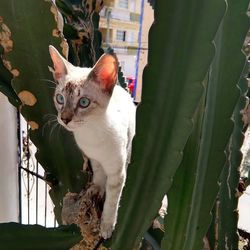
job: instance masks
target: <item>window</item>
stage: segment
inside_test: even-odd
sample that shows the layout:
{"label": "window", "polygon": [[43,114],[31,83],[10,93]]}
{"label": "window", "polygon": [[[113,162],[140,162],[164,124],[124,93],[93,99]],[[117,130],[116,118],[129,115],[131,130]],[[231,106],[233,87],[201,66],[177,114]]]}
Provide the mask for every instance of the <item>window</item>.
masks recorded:
{"label": "window", "polygon": [[135,42],[134,39],[134,32],[132,31],[127,31],[126,37],[126,41],[130,43],[134,43]]}
{"label": "window", "polygon": [[126,41],[126,31],[118,30],[117,29],[116,36],[116,40],[121,41]]}
{"label": "window", "polygon": [[119,0],[119,4],[118,2],[119,7],[123,8],[128,9],[128,0]]}
{"label": "window", "polygon": [[129,8],[131,10],[129,11],[136,12],[136,9],[135,0],[130,0]]}

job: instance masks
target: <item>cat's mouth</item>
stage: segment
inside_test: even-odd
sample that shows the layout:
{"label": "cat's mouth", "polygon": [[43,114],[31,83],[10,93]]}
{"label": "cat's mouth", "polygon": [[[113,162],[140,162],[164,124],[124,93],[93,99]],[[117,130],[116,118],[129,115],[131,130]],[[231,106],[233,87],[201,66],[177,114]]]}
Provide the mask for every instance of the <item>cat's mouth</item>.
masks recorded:
{"label": "cat's mouth", "polygon": [[72,120],[66,123],[64,122],[60,119],[58,119],[58,121],[63,127],[72,132],[76,129],[82,126],[83,125],[83,121],[81,120],[78,121]]}

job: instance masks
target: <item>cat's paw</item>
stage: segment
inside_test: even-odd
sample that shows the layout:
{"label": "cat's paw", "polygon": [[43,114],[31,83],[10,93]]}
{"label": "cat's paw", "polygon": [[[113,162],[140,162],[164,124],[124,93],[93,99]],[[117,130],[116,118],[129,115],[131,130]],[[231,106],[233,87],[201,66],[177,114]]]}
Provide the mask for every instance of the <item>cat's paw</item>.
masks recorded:
{"label": "cat's paw", "polygon": [[94,184],[92,184],[86,191],[87,196],[91,196],[90,197],[98,195],[102,196],[101,195],[101,190],[99,186]]}
{"label": "cat's paw", "polygon": [[91,184],[86,191],[86,195],[90,197],[95,196],[100,196],[98,197],[103,198],[105,190],[105,189],[100,187],[100,186],[95,184]]}
{"label": "cat's paw", "polygon": [[110,238],[114,229],[114,225],[111,223],[104,223],[102,220],[100,227],[100,233],[103,238],[106,239]]}

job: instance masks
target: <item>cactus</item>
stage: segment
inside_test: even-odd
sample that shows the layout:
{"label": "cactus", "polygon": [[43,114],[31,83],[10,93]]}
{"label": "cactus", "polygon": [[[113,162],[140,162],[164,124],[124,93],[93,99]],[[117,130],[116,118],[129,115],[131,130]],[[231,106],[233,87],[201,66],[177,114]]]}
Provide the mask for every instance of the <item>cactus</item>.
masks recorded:
{"label": "cactus", "polygon": [[229,249],[238,249],[238,241],[239,239],[237,231],[237,226],[238,212],[237,207],[240,194],[238,190],[239,180],[240,175],[239,172],[239,167],[241,160],[241,154],[239,150],[243,142],[243,137],[242,129],[243,125],[242,118],[240,111],[244,108],[246,101],[246,95],[248,87],[246,79],[247,71],[249,67],[249,64],[246,64],[245,68],[245,72],[242,74],[242,78],[239,82],[238,86],[240,90],[241,96],[235,108],[234,113],[232,118],[234,122],[234,129],[226,152],[227,160],[220,177],[220,189],[217,200],[214,206],[213,215],[214,218],[210,226],[209,233],[209,242],[211,247],[214,248],[223,249],[227,247]]}
{"label": "cactus", "polygon": [[20,249],[18,250],[36,249],[67,250],[78,242],[82,239],[79,229],[75,225],[67,226],[61,226],[57,228],[45,228],[41,226],[37,225],[23,225],[16,223],[2,223],[0,227],[0,239],[1,249],[9,250]]}
{"label": "cactus", "polygon": [[99,13],[103,6],[104,2],[99,0],[97,1],[76,1],[79,3],[72,5],[71,1],[67,0],[56,0],[57,6],[63,15],[65,22],[63,33],[69,44],[70,51],[69,52],[69,61],[77,66],[86,67],[92,67],[99,58],[103,54],[103,50],[101,47],[101,34],[98,29],[99,23]]}
{"label": "cactus", "polygon": [[[37,148],[36,158],[44,168],[46,181],[51,187],[50,194],[55,206],[55,214],[59,223],[61,222],[61,205],[64,194],[69,190],[73,192],[80,191],[85,182],[86,176],[82,172],[82,155],[76,146],[71,134],[66,131],[61,131],[61,136],[54,136],[52,132],[54,124],[50,121],[50,116],[55,116],[55,109],[52,100],[54,85],[48,67],[51,63],[48,51],[48,45],[52,44],[58,48],[62,46],[65,54],[68,46],[60,35],[58,23],[59,17],[57,10],[54,5],[47,1],[38,1],[28,0],[23,2],[17,1],[1,1],[0,6],[0,46],[1,50],[0,75],[0,88],[3,93],[7,94],[11,103],[18,107],[30,126],[29,136]],[[3,232],[1,239],[1,246],[5,246],[5,249],[13,249],[12,244],[17,244],[19,249],[27,249],[28,245],[34,246],[35,245],[43,246],[44,244],[51,249],[66,249],[76,244],[81,238],[79,230],[74,227],[65,227],[65,229],[46,229],[42,227],[24,226],[16,224],[1,224],[0,229],[4,232],[11,229],[15,242],[11,241]],[[44,241],[43,238],[49,239],[52,235],[55,240],[49,241]],[[28,239],[34,239],[30,243]]]}
{"label": "cactus", "polygon": [[[158,1],[155,6],[155,22],[151,28],[149,38],[149,52],[148,67],[144,69],[142,103],[138,109],[137,118],[137,134],[133,144],[132,165],[129,169],[127,185],[123,197],[119,214],[117,231],[111,242],[113,249],[132,249],[133,245],[140,240],[156,213],[164,193],[168,191],[174,178],[173,188],[170,192],[169,207],[169,213],[166,217],[166,232],[162,244],[162,249],[201,249],[203,244],[202,240],[206,233],[210,223],[211,218],[209,214],[212,208],[219,189],[217,183],[225,161],[224,151],[229,141],[233,126],[231,116],[239,94],[236,86],[245,62],[245,56],[241,53],[241,49],[247,29],[247,1],[238,5],[240,9],[235,8],[234,3],[229,1],[227,11],[216,37],[215,45],[217,51],[213,50],[212,41],[226,10],[226,6],[224,1],[197,2],[197,3]],[[199,117],[193,117],[195,109],[199,104],[202,88],[201,84],[206,72],[209,72],[204,84],[206,88],[206,101]],[[151,37],[159,37],[163,33],[168,35],[168,41],[153,41]],[[230,24],[237,20],[236,32],[229,31]],[[192,15],[193,11],[200,14],[199,21],[195,21],[196,15]],[[237,36],[233,40],[225,38],[227,34]],[[231,54],[233,60],[228,60],[228,52],[232,45]],[[183,27],[180,18],[184,19],[186,24],[193,23]],[[187,139],[192,129],[193,133],[184,149]],[[190,40],[184,40],[189,37],[186,32],[192,34]],[[211,58],[216,55],[210,69]],[[174,175],[181,160],[181,164],[176,175]],[[233,61],[234,70],[228,71],[232,66]],[[180,46],[176,45],[176,41],[180,41]],[[179,26],[174,22],[178,19]],[[205,35],[202,30],[207,30]]]}
{"label": "cactus", "polygon": [[[54,136],[51,132],[52,127],[48,117],[56,113],[52,100],[54,85],[50,83],[51,79],[51,74],[48,69],[48,65],[51,65],[48,50],[48,45],[53,44],[59,48],[61,44],[65,50],[67,48],[65,42],[59,37],[59,33],[55,19],[58,15],[55,7],[49,2],[28,0],[24,2],[16,1],[1,1],[0,6],[0,14],[2,22],[6,25],[11,32],[10,40],[12,46],[5,50],[3,57],[9,70],[13,74],[12,85],[22,102],[19,108],[22,114],[28,122],[30,126],[30,138],[37,148],[36,157],[45,170],[46,174],[46,181],[50,184],[51,188],[50,194],[56,207],[55,212],[59,221],[60,221],[61,202],[64,194],[69,190],[75,192],[79,191],[84,183],[84,176],[81,172],[82,166],[82,156],[75,144],[71,134],[66,131],[62,130],[60,136]],[[4,72],[1,70],[1,77]]]}
{"label": "cactus", "polygon": [[[187,172],[185,176],[185,182],[176,176],[174,178],[174,183],[170,194],[173,199],[169,198],[169,214],[166,218],[166,236],[163,245],[167,249],[201,249],[202,245],[202,239],[206,234],[211,218],[209,214],[212,208],[219,189],[218,183],[221,172],[223,181],[221,188],[229,184],[227,179],[229,170],[225,167],[222,173],[225,160],[224,150],[230,141],[233,125],[231,118],[235,104],[239,95],[237,84],[240,78],[245,62],[246,58],[241,51],[248,25],[246,13],[248,1],[241,2],[240,4],[233,1],[228,1],[228,8],[215,38],[216,54],[210,70],[207,82],[207,91],[205,111],[203,121],[203,130],[195,145],[200,144],[196,162],[194,169],[189,161],[183,162],[179,170],[184,173],[185,169],[181,170],[183,163],[185,168],[190,168],[194,170],[189,179]],[[235,172],[238,166],[235,159],[227,159],[229,164],[233,169],[233,174],[232,178],[234,186],[230,186],[232,194],[231,198],[224,202],[224,206],[231,206],[236,208],[234,195],[237,184],[237,179],[238,175]],[[233,151],[230,145],[230,157],[239,157],[240,140],[237,137],[238,143],[233,145]],[[219,249],[225,249],[228,242],[232,241],[237,244],[235,236],[237,228],[235,227],[230,235],[223,235],[226,237],[232,236],[229,240],[219,247]],[[231,222],[236,226],[236,214],[232,209],[227,210],[229,214],[227,220],[231,217]],[[180,238],[173,232],[179,232],[183,228],[182,234],[186,238]],[[187,187],[189,187],[189,195],[191,192],[188,202],[185,194],[188,192]],[[179,202],[183,201],[182,206],[178,206],[176,196],[179,197]],[[239,106],[235,112],[234,117],[239,115]],[[177,191],[175,187],[181,186],[183,188]],[[235,71],[228,71],[232,66]],[[238,122],[236,134],[240,127]],[[215,243],[210,241],[211,245],[215,246]],[[174,222],[176,223],[174,229],[172,228]],[[194,159],[195,155],[188,157]],[[227,54],[230,48],[231,53]],[[189,211],[185,216],[185,211]],[[184,194],[180,191],[185,190]],[[223,195],[225,200],[226,194]],[[227,96],[223,95],[227,92]],[[235,249],[230,245],[231,249]],[[183,222],[183,217],[186,218]]]}
{"label": "cactus", "polygon": [[[70,0],[56,0],[56,4],[60,11],[63,15],[66,22],[64,26],[63,33],[69,44],[69,61],[73,64],[77,66],[86,67],[92,67],[99,58],[105,51],[101,48],[101,32],[98,30],[99,26],[99,13],[103,6],[104,1],[99,1],[93,2],[93,7],[87,9],[85,5],[91,6],[92,4],[88,1],[77,1],[78,4],[72,5]],[[118,83],[124,88],[128,87],[127,86],[120,67],[119,66],[118,75]],[[114,54],[113,48],[107,47],[106,53]]]}
{"label": "cactus", "polygon": [[[199,105],[199,107],[196,111],[193,120],[194,125],[192,133],[188,140],[183,153],[183,158],[181,163],[174,177],[173,183],[168,193],[168,197],[169,203],[168,210],[167,214],[165,218],[165,235],[162,244],[164,249],[184,249],[185,244],[188,240],[187,231],[187,225],[189,225],[189,218],[191,205],[190,204],[192,199],[193,191],[195,185],[197,166],[197,162],[199,153],[199,149],[201,144],[200,139],[202,128],[203,115],[205,103],[205,93],[204,93]],[[204,82],[204,88],[206,85],[206,81],[208,78],[207,76]]]}
{"label": "cactus", "polygon": [[[223,77],[227,86],[227,92],[229,86],[237,86],[240,97],[236,105],[231,119],[234,121],[234,125],[233,132],[228,143],[226,154],[226,163],[221,174],[219,181],[219,192],[215,205],[214,203],[213,216],[214,218],[211,223],[208,236],[210,247],[213,249],[238,249],[238,240],[237,225],[238,213],[237,206],[239,194],[238,190],[239,176],[239,168],[241,160],[241,154],[239,150],[241,147],[243,140],[242,128],[243,128],[242,116],[240,111],[244,108],[246,101],[246,95],[248,88],[246,78],[249,67],[249,64],[246,64],[246,58],[244,54],[240,53],[245,37],[245,35],[249,26],[249,21],[244,14],[244,13],[248,6],[248,1],[241,2],[241,4],[234,1],[228,1],[228,10],[223,23],[217,35],[217,44],[220,44],[221,40],[227,41],[227,47],[222,52],[220,56],[220,65],[224,65],[224,69],[221,67],[220,73]],[[233,73],[229,73],[226,69],[233,67],[240,72],[244,66],[245,64],[245,68],[241,74],[238,74],[238,78],[233,77]],[[231,43],[230,49],[231,53],[228,55],[228,48]],[[237,58],[236,55],[237,50],[238,51]],[[218,63],[215,67],[218,68]]]}

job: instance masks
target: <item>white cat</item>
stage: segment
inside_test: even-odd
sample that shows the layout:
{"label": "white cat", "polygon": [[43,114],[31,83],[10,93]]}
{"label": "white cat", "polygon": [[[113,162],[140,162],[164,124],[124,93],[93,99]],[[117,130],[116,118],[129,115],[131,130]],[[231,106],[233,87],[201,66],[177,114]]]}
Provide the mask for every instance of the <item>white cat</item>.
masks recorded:
{"label": "white cat", "polygon": [[82,68],[74,66],[61,56],[53,46],[49,46],[49,50],[54,66],[54,77],[57,83],[54,96],[54,101],[58,114],[58,122],[68,130],[73,132],[77,145],[90,160],[93,171],[93,185],[90,187],[91,191],[99,191],[102,195],[106,190],[106,197],[103,210],[100,229],[102,237],[106,239],[111,236],[117,219],[117,212],[122,191],[125,182],[127,166],[130,160],[132,141],[135,131],[135,114],[136,108],[130,96],[124,89],[117,85],[118,63],[116,56],[105,54],[100,58],[93,68]]}

